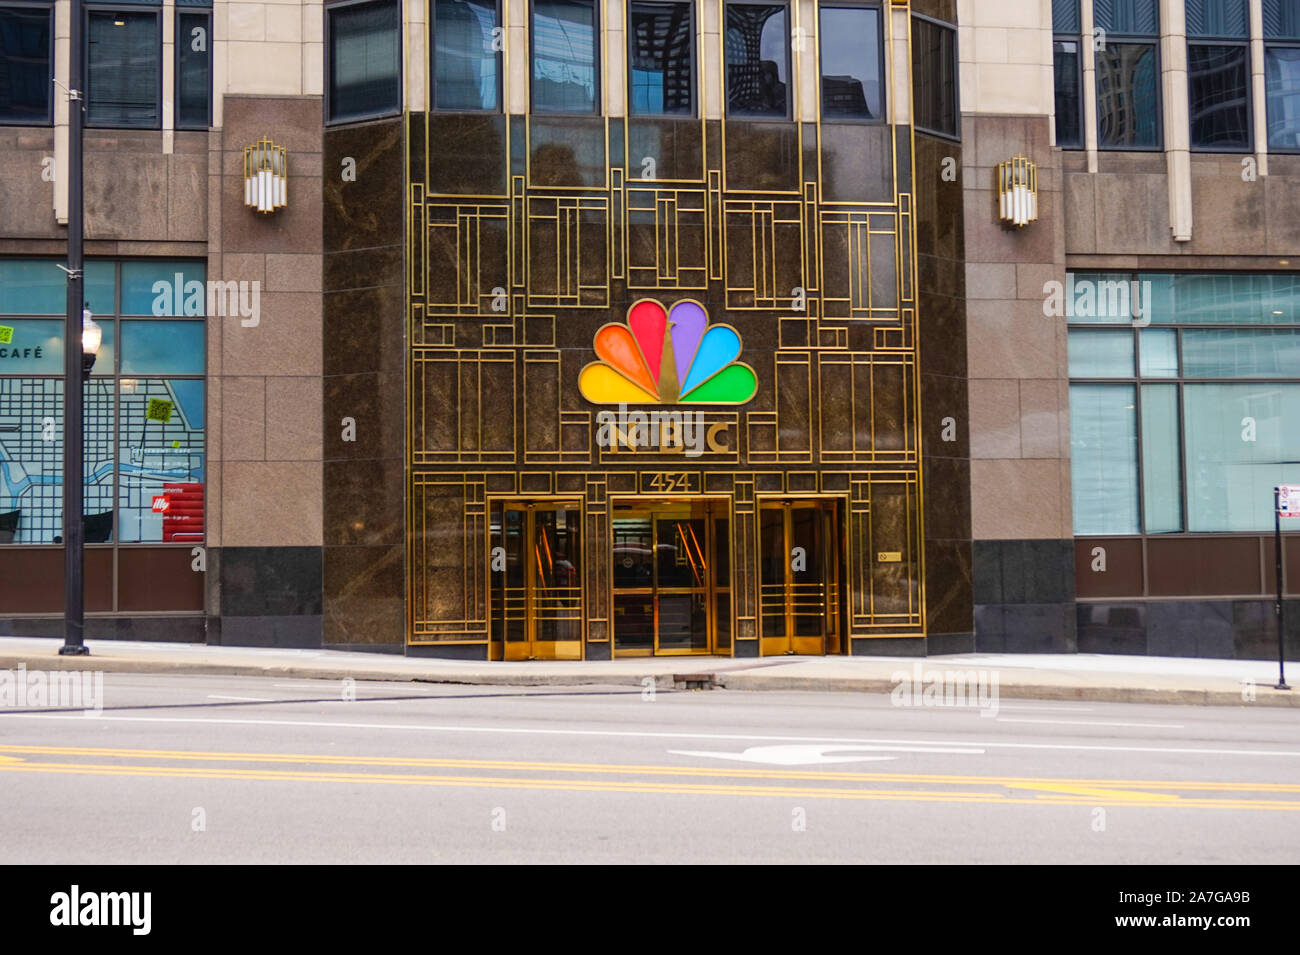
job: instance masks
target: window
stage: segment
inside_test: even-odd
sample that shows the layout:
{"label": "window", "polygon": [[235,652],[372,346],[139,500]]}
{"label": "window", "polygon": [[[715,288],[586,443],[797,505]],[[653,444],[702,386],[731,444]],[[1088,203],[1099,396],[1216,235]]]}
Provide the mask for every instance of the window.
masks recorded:
{"label": "window", "polygon": [[366,0],[366,2],[333,4],[326,8],[326,37],[327,65],[326,108],[328,122],[338,122],[373,118],[397,114],[401,108],[400,70],[401,52],[400,16],[396,0]]}
{"label": "window", "polygon": [[725,48],[728,116],[785,119],[790,117],[791,104],[788,12],[785,4],[727,3],[726,7]]}
{"label": "window", "polygon": [[175,41],[176,49],[176,111],[175,124],[178,129],[207,129],[211,123],[211,12],[207,10],[182,12],[178,10]]}
{"label": "window", "polygon": [[[87,260],[85,297],[103,331],[103,342],[86,387],[85,512],[87,543],[202,543],[205,470],[205,272],[203,262],[138,260],[125,261]],[[66,278],[53,259],[0,259],[0,419],[8,423],[0,432],[0,544],[55,544],[62,537],[62,497],[63,311],[66,300]],[[55,439],[46,441],[46,421],[54,421]]]}
{"label": "window", "polygon": [[691,3],[632,2],[629,15],[629,66],[630,110],[633,115],[694,115],[694,33]]}
{"label": "window", "polygon": [[1266,106],[1269,150],[1300,152],[1300,4],[1292,0],[1263,0],[1263,20],[1265,43]]}
{"label": "window", "polygon": [[1083,145],[1081,88],[1082,84],[1081,27],[1079,0],[1053,0],[1055,129],[1057,145],[1064,148],[1079,148]]}
{"label": "window", "polygon": [[596,41],[597,35],[596,9],[594,0],[534,0],[532,16],[532,104],[535,112],[592,114],[598,110]]}
{"label": "window", "polygon": [[1246,0],[1187,0],[1189,110],[1192,148],[1249,151],[1252,143],[1251,124],[1248,18]]}
{"label": "window", "polygon": [[500,54],[503,44],[499,30],[500,18],[496,0],[433,0],[433,107],[440,110],[495,111],[500,109],[501,94]]}
{"label": "window", "polygon": [[819,16],[822,116],[825,120],[848,119],[884,121],[884,106],[883,40],[880,8],[871,7],[821,6]]}
{"label": "window", "polygon": [[913,82],[913,98],[916,128],[922,131],[957,138],[958,132],[956,29],[918,16],[913,16],[912,42],[914,59]]}
{"label": "window", "polygon": [[9,5],[0,6],[0,124],[52,125],[52,93],[53,5]]}
{"label": "window", "polygon": [[1300,430],[1292,425],[1300,414],[1300,275],[1240,273],[1236,274],[1076,274],[1068,277],[1069,369],[1071,380],[1071,436],[1075,534],[1262,532],[1272,527],[1272,487],[1290,478],[1300,457]]}
{"label": "window", "polygon": [[86,122],[87,126],[161,128],[161,34],[160,13],[152,11],[107,12],[92,8],[87,12],[86,103]]}
{"label": "window", "polygon": [[1103,149],[1158,150],[1162,148],[1161,105],[1159,93],[1158,24],[1156,0],[1095,0],[1094,12],[1096,28],[1103,31],[1104,47],[1096,52],[1096,74],[1098,145]]}

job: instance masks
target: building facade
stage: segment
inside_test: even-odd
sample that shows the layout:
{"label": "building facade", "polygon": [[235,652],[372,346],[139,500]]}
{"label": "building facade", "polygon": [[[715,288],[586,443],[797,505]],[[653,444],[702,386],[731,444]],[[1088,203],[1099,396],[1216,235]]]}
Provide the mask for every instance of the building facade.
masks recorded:
{"label": "building facade", "polygon": [[[480,659],[605,659],[637,655],[926,654],[975,650],[1266,656],[1276,652],[1272,621],[1272,485],[1300,481],[1300,199],[1300,0],[748,0],[377,0],[177,3],[86,5],[87,299],[106,336],[87,387],[87,635],[267,646],[357,648]],[[68,3],[0,1],[0,630],[61,633],[61,324],[66,207]],[[1291,547],[1288,592],[1300,588],[1300,547]]]}

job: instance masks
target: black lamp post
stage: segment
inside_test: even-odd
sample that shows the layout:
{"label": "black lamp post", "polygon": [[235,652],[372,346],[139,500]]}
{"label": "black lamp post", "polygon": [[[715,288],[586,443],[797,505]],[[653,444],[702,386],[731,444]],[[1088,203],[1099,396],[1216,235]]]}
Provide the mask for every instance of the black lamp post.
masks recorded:
{"label": "black lamp post", "polygon": [[84,7],[82,0],[72,0],[70,20],[70,61],[68,99],[68,256],[67,269],[68,279],[65,333],[63,500],[63,540],[65,551],[65,642],[59,651],[60,655],[85,655],[89,652],[84,643],[84,520],[83,515],[84,385],[99,347],[99,330],[91,318],[84,299],[83,210],[83,111],[84,107],[83,50]]}

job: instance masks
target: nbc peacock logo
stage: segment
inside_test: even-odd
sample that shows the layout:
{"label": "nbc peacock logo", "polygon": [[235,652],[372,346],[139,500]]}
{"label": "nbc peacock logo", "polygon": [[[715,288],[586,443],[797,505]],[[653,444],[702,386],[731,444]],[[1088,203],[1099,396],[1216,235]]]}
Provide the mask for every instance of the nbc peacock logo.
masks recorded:
{"label": "nbc peacock logo", "polygon": [[594,335],[593,348],[599,360],[584,367],[578,379],[581,394],[593,404],[746,404],[757,392],[756,374],[748,364],[737,361],[743,344],[736,329],[721,323],[710,326],[707,311],[699,302],[686,298],[675,303],[666,311],[660,302],[646,298],[633,304],[628,312],[626,324],[612,323],[602,326]]}

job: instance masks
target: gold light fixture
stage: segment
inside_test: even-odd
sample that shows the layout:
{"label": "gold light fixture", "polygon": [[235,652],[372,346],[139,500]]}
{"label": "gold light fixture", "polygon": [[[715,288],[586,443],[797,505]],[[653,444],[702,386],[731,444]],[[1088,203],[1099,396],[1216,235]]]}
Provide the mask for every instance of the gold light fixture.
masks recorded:
{"label": "gold light fixture", "polygon": [[270,139],[264,138],[244,149],[244,173],[245,205],[265,214],[271,213],[287,205],[287,156],[285,147],[276,146]]}
{"label": "gold light fixture", "polygon": [[1000,209],[1000,216],[1003,226],[1021,228],[1038,219],[1038,173],[1036,164],[1021,155],[1010,161],[999,164],[997,171]]}

